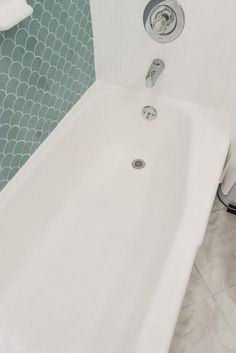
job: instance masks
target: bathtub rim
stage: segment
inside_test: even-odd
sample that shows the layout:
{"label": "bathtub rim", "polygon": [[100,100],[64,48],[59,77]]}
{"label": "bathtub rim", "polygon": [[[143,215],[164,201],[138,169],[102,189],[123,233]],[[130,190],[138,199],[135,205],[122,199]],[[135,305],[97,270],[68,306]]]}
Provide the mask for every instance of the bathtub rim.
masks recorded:
{"label": "bathtub rim", "polygon": [[[89,103],[94,94],[103,89],[105,93],[111,90],[115,92],[120,90],[120,87],[106,84],[101,82],[96,82],[58,125],[46,140],[30,158],[25,165],[5,188],[1,191],[0,211],[27,180],[47,154],[67,132],[78,118],[77,110],[86,108],[87,103]],[[209,192],[209,201],[207,206],[204,211],[204,220],[200,230],[194,233],[202,233],[202,238],[196,237],[196,242],[188,245],[191,249],[191,253],[186,261],[189,264],[185,264],[186,272],[180,286],[185,290],[192,267],[193,259],[203,238],[208,219],[222,171],[229,146],[229,139],[226,133],[222,132],[222,152],[219,165],[217,169],[217,177]],[[156,339],[155,334],[156,330],[155,320],[153,316],[157,317],[156,308],[155,297],[151,304],[151,308],[143,324],[143,329],[140,336],[137,341],[138,348],[134,353],[140,353],[144,351],[147,353],[153,353],[153,347]],[[183,289],[178,291],[179,295],[176,297],[175,304],[176,309],[174,315],[176,321],[183,297]],[[173,244],[169,257],[174,257],[179,246],[179,236]],[[163,352],[167,351],[175,326],[173,322],[172,329],[167,336],[165,349],[163,345]],[[170,277],[169,273],[173,273],[173,268],[167,265],[163,272],[163,277]],[[187,233],[192,229],[181,226],[179,232],[180,234]],[[191,208],[191,217],[194,217],[194,213],[198,211],[197,206],[194,211],[194,205],[189,205]],[[190,216],[187,211],[183,220],[187,220]],[[158,288],[158,291],[165,292],[165,286]],[[197,107],[190,103],[186,103],[190,106]],[[172,98],[164,97],[172,102]],[[179,104],[180,100],[174,100]],[[169,264],[168,259],[165,263]],[[152,344],[150,337],[153,339]],[[209,110],[214,113],[214,110]],[[161,297],[160,294],[156,296]],[[191,239],[195,236],[193,235]]]}

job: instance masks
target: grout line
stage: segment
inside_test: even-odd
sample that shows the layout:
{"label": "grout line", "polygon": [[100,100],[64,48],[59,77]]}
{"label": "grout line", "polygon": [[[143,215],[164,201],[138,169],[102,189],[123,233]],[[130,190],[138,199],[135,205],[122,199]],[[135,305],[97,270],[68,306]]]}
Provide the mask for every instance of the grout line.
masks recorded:
{"label": "grout line", "polygon": [[231,325],[231,324],[228,318],[225,314],[224,312],[218,304],[214,296],[213,295],[213,299],[214,301],[216,306],[216,310],[223,316],[228,325],[230,330],[235,337],[236,339],[236,333]]}
{"label": "grout line", "polygon": [[222,290],[217,291],[211,294],[214,296],[222,293],[225,292],[229,289],[234,288],[232,287],[236,287],[236,281],[234,284],[228,285]]}

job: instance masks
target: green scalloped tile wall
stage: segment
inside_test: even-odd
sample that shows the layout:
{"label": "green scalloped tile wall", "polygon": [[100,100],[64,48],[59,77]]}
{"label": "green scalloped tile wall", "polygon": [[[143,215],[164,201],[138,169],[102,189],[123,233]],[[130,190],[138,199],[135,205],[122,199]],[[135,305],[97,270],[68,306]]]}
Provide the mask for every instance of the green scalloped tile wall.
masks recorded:
{"label": "green scalloped tile wall", "polygon": [[32,154],[91,85],[95,80],[93,37],[89,0],[27,0],[33,8],[33,15],[9,31],[0,32],[0,191],[23,165]]}

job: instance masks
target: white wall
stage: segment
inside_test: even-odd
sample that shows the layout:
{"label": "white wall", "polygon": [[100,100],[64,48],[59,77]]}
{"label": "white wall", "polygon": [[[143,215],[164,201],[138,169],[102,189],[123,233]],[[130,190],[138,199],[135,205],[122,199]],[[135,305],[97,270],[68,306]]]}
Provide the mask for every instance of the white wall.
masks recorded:
{"label": "white wall", "polygon": [[106,81],[144,89],[144,78],[151,62],[155,58],[160,58],[165,61],[166,67],[155,88],[156,92],[190,101],[233,111],[236,107],[236,0],[180,0],[186,16],[186,22],[184,30],[181,36],[173,42],[168,44],[160,44],[153,41],[144,30],[142,21],[143,11],[149,0],[91,0],[92,14],[95,43],[96,70],[98,79]]}

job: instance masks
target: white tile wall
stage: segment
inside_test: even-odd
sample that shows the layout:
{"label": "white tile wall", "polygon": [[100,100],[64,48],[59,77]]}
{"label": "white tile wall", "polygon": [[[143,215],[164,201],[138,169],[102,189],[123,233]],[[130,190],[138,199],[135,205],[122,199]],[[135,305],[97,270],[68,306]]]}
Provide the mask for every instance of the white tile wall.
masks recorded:
{"label": "white tile wall", "polygon": [[184,32],[176,41],[166,44],[155,43],[145,32],[142,21],[143,12],[148,0],[91,0],[95,45],[96,69],[98,79],[106,81],[125,85],[137,88],[145,89],[144,77],[153,58],[162,58],[166,64],[165,70],[154,89],[162,94],[198,103],[229,110],[235,110],[236,104],[236,0],[180,0],[186,16],[186,21]]}

